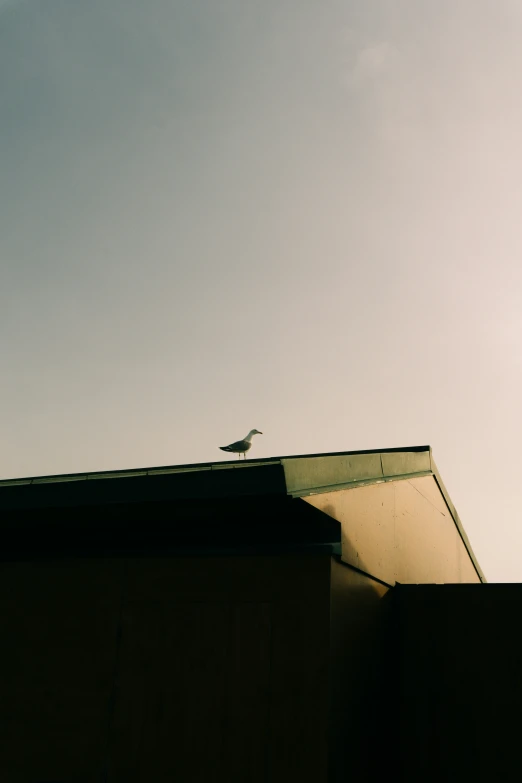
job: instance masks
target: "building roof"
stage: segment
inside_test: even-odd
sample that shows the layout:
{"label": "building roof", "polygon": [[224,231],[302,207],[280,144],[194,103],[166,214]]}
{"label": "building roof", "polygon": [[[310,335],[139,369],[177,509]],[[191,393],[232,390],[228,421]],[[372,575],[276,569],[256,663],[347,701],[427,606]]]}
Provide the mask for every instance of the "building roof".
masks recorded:
{"label": "building roof", "polygon": [[[283,456],[270,458],[226,461],[96,472],[38,476],[0,480],[0,509],[46,503],[83,503],[110,496],[112,500],[135,500],[134,488],[141,487],[137,494],[148,496],[147,487],[153,486],[160,491],[160,482],[168,485],[173,495],[196,498],[216,493],[220,496],[243,494],[289,494],[293,496],[328,490],[336,486],[398,478],[402,475],[430,474],[432,464],[430,446]],[[276,475],[285,482],[273,481]]]}
{"label": "building roof", "polygon": [[[161,518],[170,529],[176,518],[187,531],[184,541],[189,548],[195,545],[194,535],[188,535],[191,519],[200,532],[199,539],[208,534],[210,525],[214,532],[210,537],[215,547],[218,528],[230,542],[231,517],[236,520],[233,535],[244,535],[246,517],[249,530],[256,529],[265,539],[269,531],[289,545],[288,536],[307,529],[313,539],[308,544],[337,546],[341,540],[333,527],[320,534],[310,521],[316,510],[288,503],[292,500],[320,493],[422,476],[433,476],[478,573],[483,577],[457,513],[440,477],[429,446],[285,456],[257,460],[253,459],[111,471],[30,477],[0,481],[0,524],[9,524],[11,534],[21,547],[23,542],[16,533],[29,525],[26,534],[43,542],[43,530],[55,526],[55,541],[65,532],[70,533],[84,522],[89,540],[93,534],[93,507],[97,507],[96,519],[119,519],[119,533],[127,538],[131,526],[142,529],[140,541],[144,539],[143,520],[148,519],[147,528],[151,528],[151,509],[156,520]],[[298,507],[299,513],[285,539],[281,520],[293,518]],[[268,519],[279,521],[276,527],[269,525]],[[308,515],[304,529],[302,515]],[[149,505],[144,517],[143,505]],[[256,517],[258,529],[252,520]]]}

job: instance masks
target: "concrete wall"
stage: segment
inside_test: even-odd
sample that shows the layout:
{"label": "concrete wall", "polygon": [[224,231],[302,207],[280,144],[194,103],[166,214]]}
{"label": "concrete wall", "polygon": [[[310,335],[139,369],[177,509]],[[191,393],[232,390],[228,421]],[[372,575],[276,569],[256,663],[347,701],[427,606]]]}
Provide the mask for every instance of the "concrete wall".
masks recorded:
{"label": "concrete wall", "polygon": [[433,476],[426,476],[381,483],[307,496],[302,499],[342,523],[342,560],[391,585],[396,583],[475,583],[481,581]]}

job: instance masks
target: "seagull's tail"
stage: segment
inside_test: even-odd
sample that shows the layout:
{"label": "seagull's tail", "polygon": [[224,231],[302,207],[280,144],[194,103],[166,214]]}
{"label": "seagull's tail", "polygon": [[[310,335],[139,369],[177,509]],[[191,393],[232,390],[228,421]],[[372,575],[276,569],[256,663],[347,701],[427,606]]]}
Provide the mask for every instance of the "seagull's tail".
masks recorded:
{"label": "seagull's tail", "polygon": [[231,452],[231,448],[228,446],[224,447],[219,447],[220,449],[226,452]]}

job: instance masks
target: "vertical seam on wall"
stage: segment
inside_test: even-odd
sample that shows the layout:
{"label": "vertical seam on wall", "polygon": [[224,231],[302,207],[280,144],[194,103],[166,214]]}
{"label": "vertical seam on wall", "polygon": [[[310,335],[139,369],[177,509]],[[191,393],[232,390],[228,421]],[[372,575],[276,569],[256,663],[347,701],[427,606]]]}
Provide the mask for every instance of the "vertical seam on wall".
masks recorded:
{"label": "vertical seam on wall", "polygon": [[268,698],[268,707],[266,719],[266,731],[265,740],[266,744],[265,753],[265,761],[264,780],[268,783],[272,780],[272,734],[271,727],[272,705],[272,671],[273,649],[273,625],[274,601],[268,602],[269,612],[269,655],[268,678],[268,687],[269,691]]}
{"label": "vertical seam on wall", "polygon": [[117,698],[118,688],[118,682],[121,658],[121,653],[123,629],[123,613],[127,600],[127,575],[128,573],[127,560],[123,560],[120,602],[116,632],[115,649],[115,657],[111,690],[109,695],[106,730],[106,738],[104,756],[101,777],[102,783],[108,783],[109,775],[109,758],[111,742],[111,733]]}

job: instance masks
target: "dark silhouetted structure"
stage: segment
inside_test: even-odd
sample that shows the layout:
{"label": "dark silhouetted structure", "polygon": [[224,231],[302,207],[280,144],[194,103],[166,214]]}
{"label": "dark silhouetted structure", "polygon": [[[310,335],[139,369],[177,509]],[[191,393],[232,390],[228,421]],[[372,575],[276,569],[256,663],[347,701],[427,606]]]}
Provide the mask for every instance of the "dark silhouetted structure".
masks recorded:
{"label": "dark silhouetted structure", "polygon": [[139,782],[316,783],[393,778],[404,781],[518,780],[514,739],[519,730],[519,656],[513,621],[522,598],[518,586],[486,585],[428,447],[306,456],[16,480],[0,482],[2,661],[0,691],[0,782],[129,783]]}

